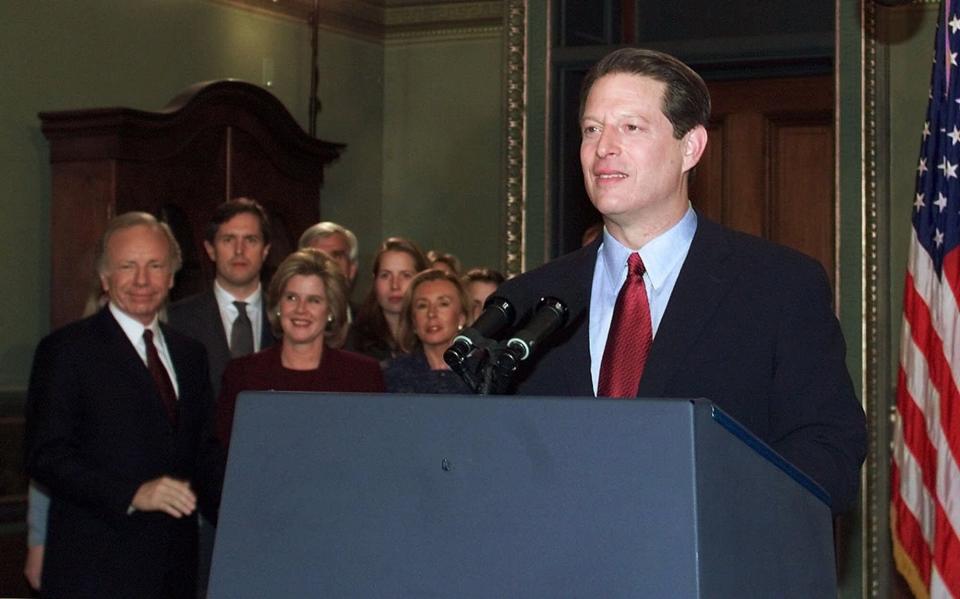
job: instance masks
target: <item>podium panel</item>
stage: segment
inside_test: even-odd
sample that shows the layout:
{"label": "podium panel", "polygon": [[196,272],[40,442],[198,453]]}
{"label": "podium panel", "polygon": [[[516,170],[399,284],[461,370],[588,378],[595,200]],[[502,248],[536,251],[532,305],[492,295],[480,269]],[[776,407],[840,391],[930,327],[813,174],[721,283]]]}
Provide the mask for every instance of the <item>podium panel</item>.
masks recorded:
{"label": "podium panel", "polygon": [[441,396],[275,393],[243,393],[238,401],[209,589],[209,597],[805,597],[835,597],[831,515],[821,490],[704,400],[619,400]]}

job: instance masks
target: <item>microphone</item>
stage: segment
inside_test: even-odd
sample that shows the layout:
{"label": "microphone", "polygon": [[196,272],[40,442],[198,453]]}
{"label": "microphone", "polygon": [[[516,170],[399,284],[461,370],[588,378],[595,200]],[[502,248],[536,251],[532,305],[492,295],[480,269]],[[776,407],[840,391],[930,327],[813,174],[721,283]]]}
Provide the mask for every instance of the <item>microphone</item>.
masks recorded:
{"label": "microphone", "polygon": [[538,305],[535,313],[525,328],[517,332],[506,344],[508,349],[514,350],[517,358],[522,361],[529,358],[537,346],[551,334],[565,325],[569,315],[568,307],[563,301],[553,297],[542,297]]}
{"label": "microphone", "polygon": [[511,300],[501,296],[494,295],[486,300],[484,310],[471,327],[466,328],[455,337],[453,343],[444,353],[444,361],[459,373],[462,364],[475,349],[488,344],[490,339],[502,330],[513,325],[516,318],[516,311]]}

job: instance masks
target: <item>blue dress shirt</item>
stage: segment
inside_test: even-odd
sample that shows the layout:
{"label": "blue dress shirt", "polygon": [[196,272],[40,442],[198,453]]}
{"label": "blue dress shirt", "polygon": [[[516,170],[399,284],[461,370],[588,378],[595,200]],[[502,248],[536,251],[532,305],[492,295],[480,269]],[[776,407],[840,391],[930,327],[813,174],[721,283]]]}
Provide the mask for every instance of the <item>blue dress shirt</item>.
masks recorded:
{"label": "blue dress shirt", "polygon": [[631,253],[638,250],[646,270],[643,279],[651,310],[652,330],[654,338],[680,271],[690,247],[697,225],[697,215],[689,205],[687,212],[675,225],[637,250],[626,247],[611,236],[607,229],[603,229],[603,240],[598,252],[592,282],[589,318],[589,332],[592,382],[595,395],[597,390],[602,359],[618,294],[627,276],[627,259]]}

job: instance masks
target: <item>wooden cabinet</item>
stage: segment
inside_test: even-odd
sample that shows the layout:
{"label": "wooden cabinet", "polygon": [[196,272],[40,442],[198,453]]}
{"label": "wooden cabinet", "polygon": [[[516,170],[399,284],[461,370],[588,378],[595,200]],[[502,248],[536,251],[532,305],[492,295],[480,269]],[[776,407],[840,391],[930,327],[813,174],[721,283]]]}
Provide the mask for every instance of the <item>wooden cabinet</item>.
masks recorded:
{"label": "wooden cabinet", "polygon": [[213,267],[203,251],[204,231],[216,205],[239,195],[255,198],[264,205],[272,219],[272,250],[264,271],[265,277],[295,246],[301,231],[318,220],[324,166],[336,159],[345,146],[313,138],[303,131],[279,100],[257,85],[229,80],[196,84],[176,97],[162,110],[154,113],[121,107],[40,113],[43,133],[49,141],[52,178],[51,226],[51,326],[55,328],[79,317],[94,284],[94,248],[110,217],[132,210],[149,211],[171,225],[183,249],[184,263],[171,296],[174,300],[205,288],[213,278]]}

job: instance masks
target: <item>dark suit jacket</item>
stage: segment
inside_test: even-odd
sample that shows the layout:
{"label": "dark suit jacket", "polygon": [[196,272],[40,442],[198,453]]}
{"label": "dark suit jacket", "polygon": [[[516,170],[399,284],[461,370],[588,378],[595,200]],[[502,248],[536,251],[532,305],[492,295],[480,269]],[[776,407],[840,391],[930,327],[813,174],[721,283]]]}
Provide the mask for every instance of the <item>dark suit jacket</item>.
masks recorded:
{"label": "dark suit jacket", "polygon": [[[643,397],[708,398],[820,483],[832,496],[834,513],[847,510],[856,499],[860,468],[866,452],[865,420],[845,364],[845,342],[831,306],[832,294],[822,267],[809,257],[758,238],[729,230],[698,215],[698,226],[652,346],[637,395]],[[569,302],[572,321],[544,345],[520,378],[517,392],[525,395],[593,396],[589,348],[589,300],[599,241],[503,284],[497,294],[513,299],[520,310],[529,309],[541,295],[552,295]]]}
{"label": "dark suit jacket", "polygon": [[147,368],[108,309],[58,330],[41,341],[35,354],[27,400],[27,468],[30,475],[50,490],[51,502],[42,581],[45,597],[188,597],[195,593],[197,517],[177,519],[162,513],[126,513],[140,484],[165,474],[189,481],[208,506],[213,500],[205,495],[202,459],[202,438],[209,433],[211,396],[204,347],[163,325],[163,332],[176,374],[179,390],[177,427],[170,423]]}
{"label": "dark suit jacket", "polygon": [[[228,341],[212,286],[207,291],[185,298],[171,305],[168,309],[168,323],[184,334],[202,343],[206,349],[209,362],[209,373],[214,396],[218,397],[223,372],[231,357]],[[261,308],[262,323],[260,348],[265,349],[275,342],[264,304]]]}

